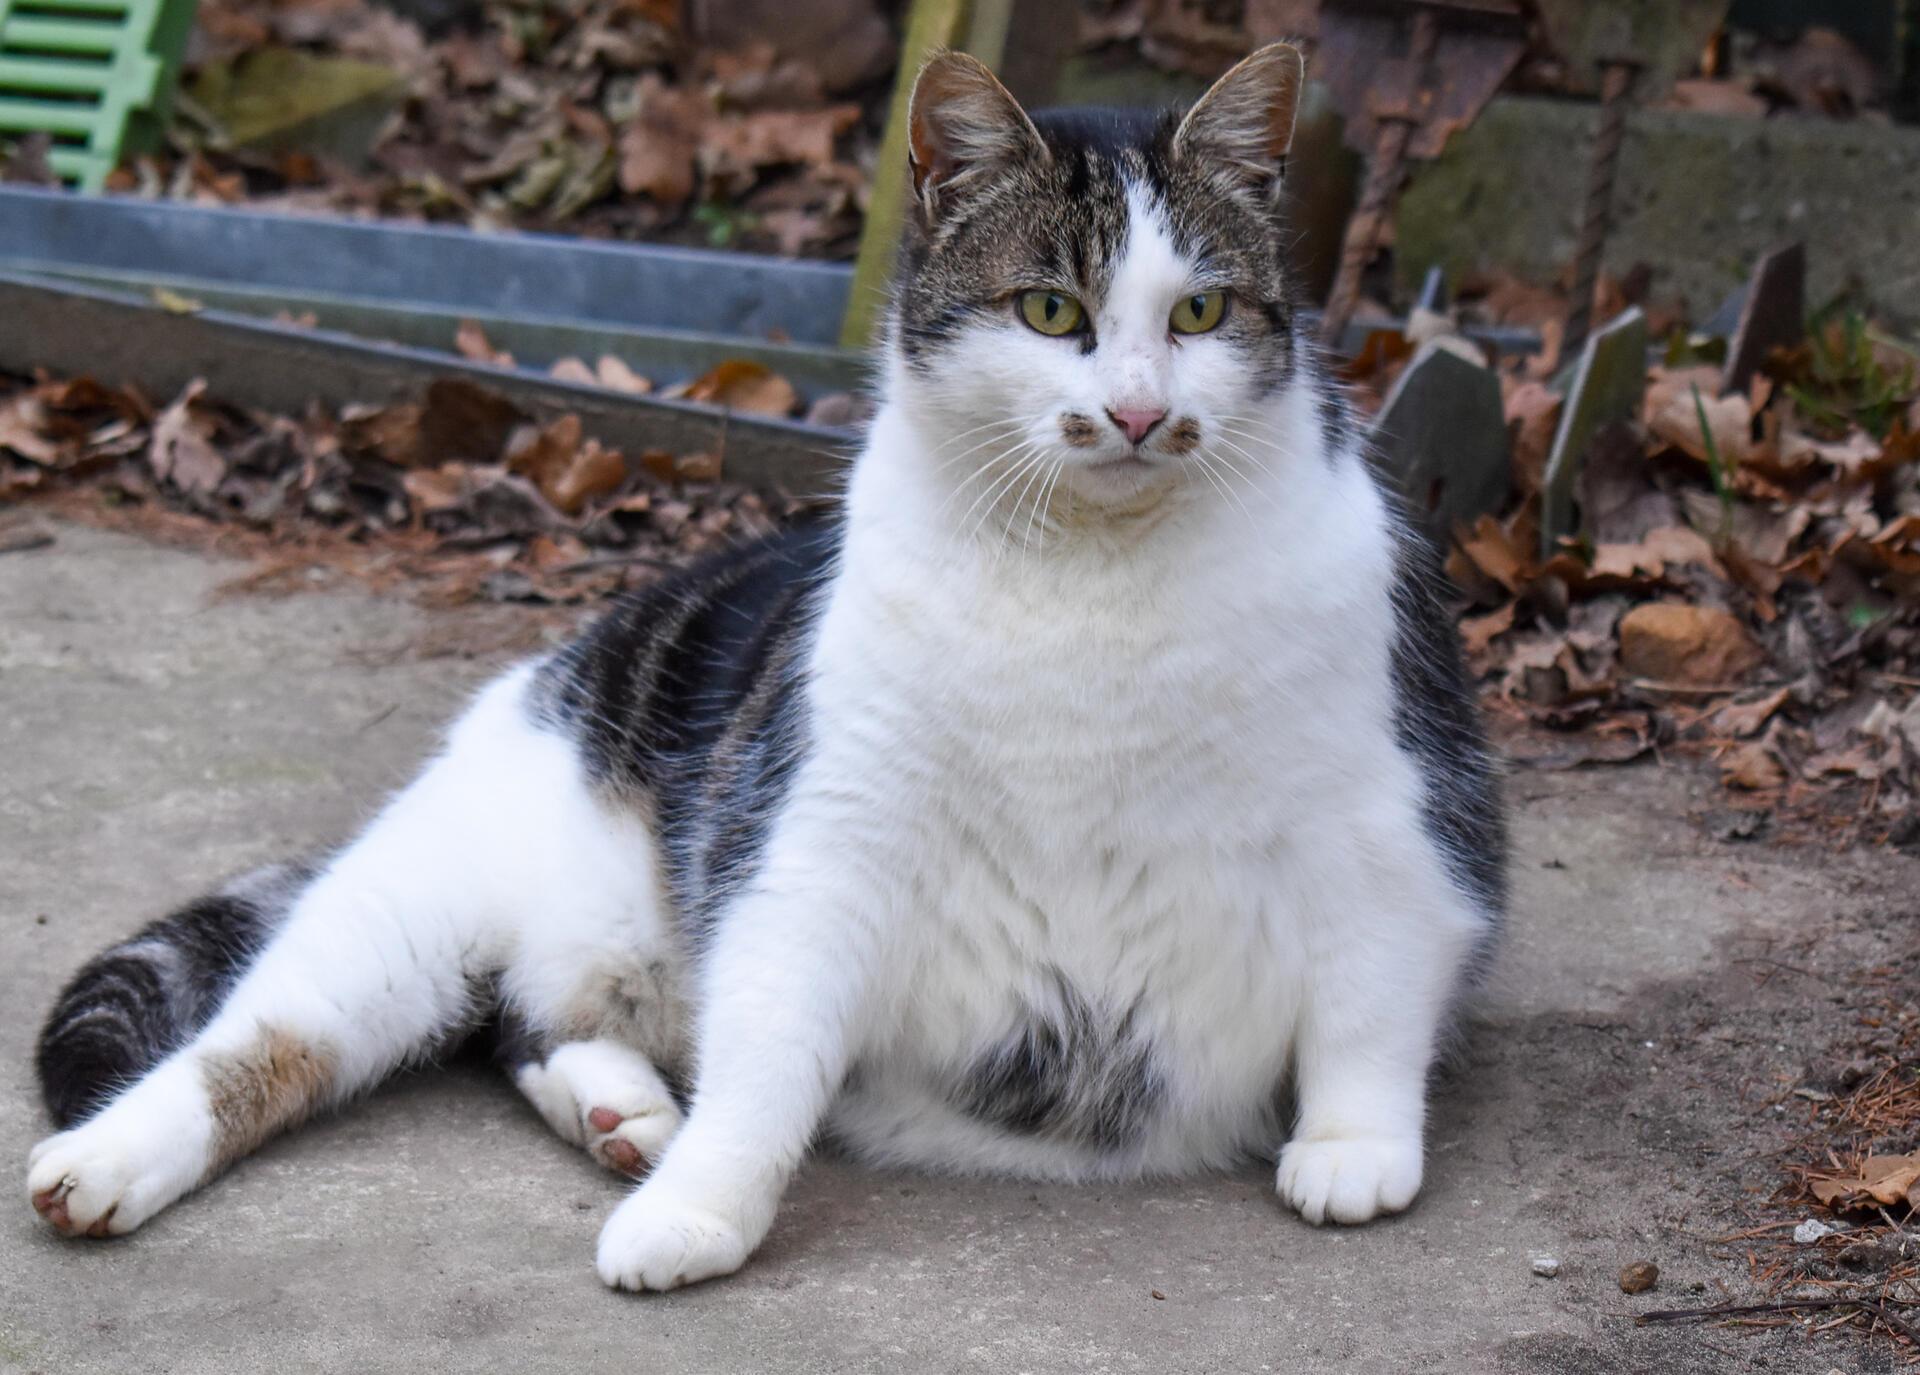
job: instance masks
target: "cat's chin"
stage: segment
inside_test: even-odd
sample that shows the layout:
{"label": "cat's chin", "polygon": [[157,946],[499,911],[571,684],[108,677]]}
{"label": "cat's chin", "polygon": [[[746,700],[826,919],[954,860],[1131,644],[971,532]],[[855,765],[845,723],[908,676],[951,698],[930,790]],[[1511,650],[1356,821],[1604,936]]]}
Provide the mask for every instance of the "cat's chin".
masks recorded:
{"label": "cat's chin", "polygon": [[1085,466],[1088,472],[1104,476],[1127,477],[1144,477],[1162,466],[1142,457],[1129,455],[1092,463]]}
{"label": "cat's chin", "polygon": [[1129,454],[1077,464],[1072,471],[1075,488],[1085,496],[1097,500],[1104,498],[1128,500],[1144,492],[1157,491],[1171,486],[1176,476],[1174,466],[1164,461],[1136,454]]}
{"label": "cat's chin", "polygon": [[1159,459],[1134,454],[1073,464],[1061,485],[1069,485],[1077,504],[1089,514],[1100,513],[1106,517],[1143,515],[1157,508],[1179,483],[1179,471],[1175,464]]}

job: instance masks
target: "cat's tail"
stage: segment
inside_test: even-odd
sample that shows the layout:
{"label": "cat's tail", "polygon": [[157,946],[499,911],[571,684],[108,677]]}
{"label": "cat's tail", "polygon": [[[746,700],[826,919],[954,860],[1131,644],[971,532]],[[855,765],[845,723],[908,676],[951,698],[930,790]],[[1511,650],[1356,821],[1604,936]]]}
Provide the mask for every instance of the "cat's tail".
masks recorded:
{"label": "cat's tail", "polygon": [[65,1129],[82,1120],[188,1040],[209,1021],[232,986],[284,920],[317,870],[296,862],[255,871],[151,924],[87,962],[63,990],[43,1027],[35,1056],[43,1097],[58,1128]]}

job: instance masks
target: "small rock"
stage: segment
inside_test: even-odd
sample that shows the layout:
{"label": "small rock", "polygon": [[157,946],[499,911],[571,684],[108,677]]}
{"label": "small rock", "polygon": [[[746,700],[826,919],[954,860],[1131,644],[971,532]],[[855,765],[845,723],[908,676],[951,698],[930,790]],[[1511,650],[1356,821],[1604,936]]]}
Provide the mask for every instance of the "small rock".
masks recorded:
{"label": "small rock", "polygon": [[1834,1227],[1820,1220],[1810,1218],[1804,1220],[1795,1227],[1792,1240],[1801,1245],[1810,1245],[1837,1231]]}
{"label": "small rock", "polygon": [[1618,626],[1622,666],[1632,675],[1662,683],[1707,686],[1737,682],[1764,657],[1744,625],[1729,613],[1713,608],[1668,602],[1642,604],[1623,617]]}
{"label": "small rock", "polygon": [[1550,1255],[1542,1253],[1533,1255],[1530,1262],[1532,1273],[1537,1276],[1545,1278],[1553,1278],[1558,1275],[1560,1268],[1560,1263],[1558,1259]]}
{"label": "small rock", "polygon": [[1767,828],[1772,816],[1767,811],[1747,809],[1741,810],[1723,809],[1709,814],[1705,821],[1711,834],[1720,841],[1734,843],[1759,838]]}
{"label": "small rock", "polygon": [[1627,1294],[1639,1294],[1654,1289],[1659,1277],[1658,1265],[1650,1260],[1640,1260],[1628,1264],[1619,1271],[1618,1281],[1620,1289]]}

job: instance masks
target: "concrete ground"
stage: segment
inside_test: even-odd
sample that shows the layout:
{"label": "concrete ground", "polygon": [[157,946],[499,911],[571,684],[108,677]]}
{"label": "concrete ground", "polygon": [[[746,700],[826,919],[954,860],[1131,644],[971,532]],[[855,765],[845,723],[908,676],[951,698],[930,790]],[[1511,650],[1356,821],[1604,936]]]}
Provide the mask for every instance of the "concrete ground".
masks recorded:
{"label": "concrete ground", "polygon": [[[1517,899],[1511,940],[1460,1059],[1438,1092],[1428,1191],[1409,1215],[1355,1231],[1313,1230],[1279,1209],[1265,1165],[1225,1177],[1123,1188],[1074,1188],[880,1174],[823,1159],[804,1170],[764,1251],[740,1277],[661,1298],[604,1291],[589,1266],[596,1229],[625,1186],[555,1139],[507,1086],[477,1065],[408,1077],[347,1112],[279,1141],[125,1241],[65,1242],[39,1224],[20,1189],[25,1152],[47,1128],[30,1076],[31,1038],[56,987],[93,950],[231,870],[336,838],[412,768],[449,709],[499,656],[449,653],[528,637],[524,613],[503,610],[455,622],[398,600],[327,590],[282,600],[214,595],[237,566],[64,524],[50,548],[0,555],[0,1160],[14,1161],[16,1198],[0,1211],[0,1368],[9,1371],[808,1371],[1824,1371],[1887,1369],[1885,1352],[1791,1332],[1633,1326],[1632,1313],[1751,1294],[1745,1261],[1710,1238],[1752,1223],[1789,1130],[1773,1101],[1849,1022],[1849,977],[1912,951],[1920,861],[1721,843],[1697,819],[1722,801],[1712,780],[1654,767],[1514,777]],[[1621,1264],[1645,1257],[1661,1264],[1659,1289],[1631,1299],[1614,1282]],[[1559,1258],[1557,1279],[1530,1273],[1532,1253]]]}

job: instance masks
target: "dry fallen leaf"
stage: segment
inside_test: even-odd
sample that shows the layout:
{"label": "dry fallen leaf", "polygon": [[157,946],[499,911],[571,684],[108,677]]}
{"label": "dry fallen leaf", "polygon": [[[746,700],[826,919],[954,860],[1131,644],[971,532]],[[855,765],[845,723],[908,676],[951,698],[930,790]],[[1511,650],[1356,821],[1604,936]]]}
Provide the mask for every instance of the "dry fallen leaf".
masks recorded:
{"label": "dry fallen leaf", "polygon": [[1698,564],[1724,579],[1726,572],[1707,541],[1695,530],[1682,526],[1669,526],[1650,531],[1638,544],[1602,544],[1595,547],[1589,572],[1594,576],[1624,579],[1661,579],[1668,565]]}
{"label": "dry fallen leaf", "polygon": [[724,116],[707,124],[700,137],[700,158],[709,175],[719,179],[738,179],[766,166],[784,164],[826,164],[833,160],[835,139],[860,122],[860,107],[852,103],[811,110],[771,110]]}
{"label": "dry fallen leaf", "polygon": [[1454,551],[1449,560],[1449,571],[1463,587],[1471,581],[1469,574],[1476,572],[1513,594],[1521,592],[1531,577],[1533,562],[1528,546],[1492,516],[1483,515],[1478,518],[1470,531],[1456,530]]}
{"label": "dry fallen leaf", "polygon": [[549,370],[550,375],[556,379],[586,385],[599,385],[599,379],[594,369],[577,357],[563,357],[552,364]]}
{"label": "dry fallen leaf", "polygon": [[421,514],[429,515],[459,509],[467,500],[471,492],[470,470],[466,464],[450,463],[437,468],[424,468],[407,471],[402,477],[402,486]]}
{"label": "dry fallen leaf", "polygon": [[687,399],[752,413],[779,416],[789,416],[798,405],[798,395],[791,383],[762,364],[749,360],[736,359],[723,362],[685,387],[683,394]]}
{"label": "dry fallen leaf", "polygon": [[204,495],[216,488],[227,472],[227,462],[212,442],[213,423],[195,411],[195,403],[204,393],[207,385],[203,379],[194,379],[183,393],[155,419],[147,457],[155,477],[193,495]]}
{"label": "dry fallen leaf", "polygon": [[567,515],[575,515],[594,497],[614,491],[625,479],[627,470],[623,456],[603,448],[594,440],[583,441],[581,418],[569,412],[546,426],[524,425],[508,441],[506,461],[510,472],[529,478],[549,502]]}
{"label": "dry fallen leaf", "polygon": [[1503,409],[1511,437],[1510,461],[1515,485],[1524,495],[1541,489],[1548,457],[1564,399],[1539,381],[1502,378],[1505,392]]}
{"label": "dry fallen leaf", "polygon": [[635,372],[621,359],[612,355],[603,355],[596,364],[592,375],[601,386],[617,391],[634,395],[649,394],[653,389],[652,382],[647,378]]}
{"label": "dry fallen leaf", "polygon": [[11,451],[26,460],[48,467],[60,466],[74,457],[72,447],[54,444],[40,432],[44,416],[40,401],[31,392],[23,392],[0,405],[0,449]]}
{"label": "dry fallen leaf", "polygon": [[[1709,461],[1709,436],[1719,463],[1733,469],[1747,461],[1753,448],[1751,403],[1745,395],[1716,396],[1719,380],[1717,372],[1701,369],[1688,369],[1668,374],[1649,388],[1646,410],[1647,426],[1656,436],[1700,461]],[[1710,372],[1711,382],[1702,386],[1700,373]],[[1700,420],[1704,412],[1708,428],[1703,432]]]}
{"label": "dry fallen leaf", "polygon": [[469,360],[507,367],[513,367],[515,360],[511,353],[494,348],[481,325],[472,319],[461,319],[456,331],[455,344],[458,353]]}
{"label": "dry fallen leaf", "polygon": [[642,77],[636,95],[637,114],[621,132],[618,141],[618,185],[623,192],[647,196],[665,205],[676,206],[690,198],[696,187],[695,155],[703,123],[713,115],[711,105],[700,93],[668,88],[656,73]]}
{"label": "dry fallen leaf", "polygon": [[1748,742],[1736,747],[1721,758],[1722,781],[1726,786],[1753,791],[1766,791],[1782,786],[1787,780],[1787,772],[1776,751],[1766,740]]}
{"label": "dry fallen leaf", "polygon": [[1493,640],[1512,628],[1518,604],[1510,602],[1498,610],[1484,615],[1463,618],[1459,625],[1462,642],[1469,655],[1476,658],[1487,650]]}
{"label": "dry fallen leaf", "polygon": [[1740,737],[1756,734],[1790,698],[1790,689],[1780,688],[1752,702],[1746,703],[1731,703],[1719,709],[1713,718],[1714,726],[1730,735]]}
{"label": "dry fallen leaf", "polygon": [[1878,1204],[1887,1206],[1903,1204],[1920,1209],[1920,1152],[1895,1156],[1871,1156],[1863,1161],[1857,1173],[1811,1176],[1809,1186],[1817,1199],[1826,1206],[1844,1209]]}

